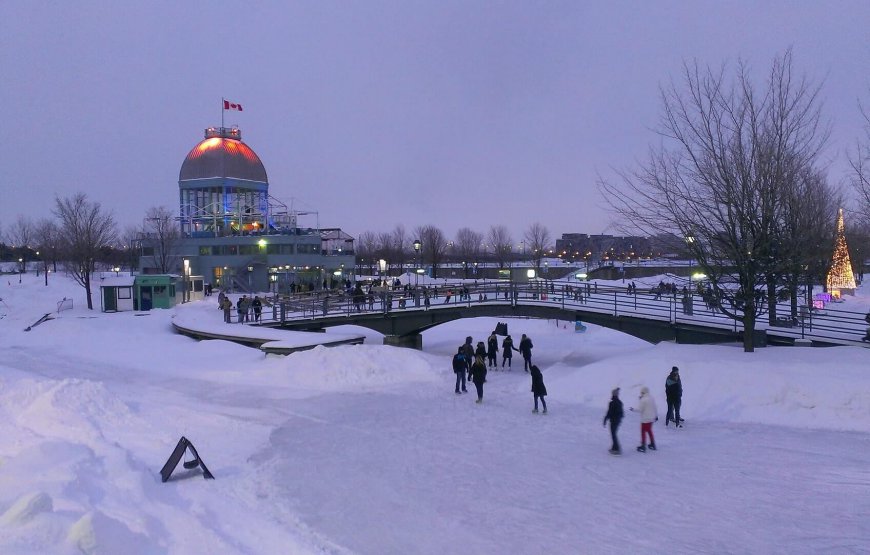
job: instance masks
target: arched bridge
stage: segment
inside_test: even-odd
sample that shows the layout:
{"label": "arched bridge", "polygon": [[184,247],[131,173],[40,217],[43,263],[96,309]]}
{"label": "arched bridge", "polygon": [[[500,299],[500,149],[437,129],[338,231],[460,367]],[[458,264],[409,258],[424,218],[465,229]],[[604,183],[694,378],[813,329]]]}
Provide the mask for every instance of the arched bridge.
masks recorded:
{"label": "arched bridge", "polygon": [[[427,303],[422,289],[403,290],[381,289],[361,298],[339,292],[290,297],[264,308],[262,325],[295,330],[318,330],[337,325],[358,325],[385,334],[384,343],[422,348],[421,332],[438,325],[462,318],[483,317],[528,317],[589,323],[611,328],[653,342],[672,340],[681,343],[709,343],[742,341],[743,329],[740,323],[707,306],[699,296],[647,291],[629,292],[626,288],[598,286],[582,282],[575,284],[544,283],[516,284],[501,282],[489,282],[480,284],[443,284]],[[800,318],[779,319],[772,325],[760,318],[754,344],[793,344],[797,341],[815,345],[861,345],[865,327],[863,313],[827,309],[823,311],[805,309]],[[787,313],[787,306],[782,306],[782,313]]]}

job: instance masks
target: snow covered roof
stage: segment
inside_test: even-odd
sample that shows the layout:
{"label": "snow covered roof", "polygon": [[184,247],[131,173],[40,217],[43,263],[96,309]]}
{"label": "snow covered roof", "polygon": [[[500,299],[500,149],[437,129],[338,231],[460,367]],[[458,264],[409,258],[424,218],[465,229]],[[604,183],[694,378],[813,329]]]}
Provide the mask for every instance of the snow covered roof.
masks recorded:
{"label": "snow covered roof", "polygon": [[134,282],[134,276],[125,275],[127,276],[119,276],[101,277],[99,281],[100,287],[128,287],[133,286]]}

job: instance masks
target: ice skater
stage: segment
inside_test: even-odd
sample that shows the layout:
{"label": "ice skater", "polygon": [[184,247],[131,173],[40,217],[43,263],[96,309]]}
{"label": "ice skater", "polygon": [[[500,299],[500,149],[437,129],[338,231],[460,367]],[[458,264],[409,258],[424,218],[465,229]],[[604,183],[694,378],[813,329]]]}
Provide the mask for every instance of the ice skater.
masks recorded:
{"label": "ice skater", "polygon": [[536,365],[532,365],[530,370],[531,380],[531,392],[533,392],[534,398],[534,406],[533,413],[538,413],[538,400],[540,399],[543,414],[547,414],[547,406],[544,398],[548,394],[544,383],[542,374],[540,370]]}
{"label": "ice skater", "polygon": [[[653,422],[658,421],[656,404],[649,392],[649,387],[643,386],[640,391],[639,401],[639,405],[637,409],[632,407],[630,410],[640,412],[641,424],[641,435],[642,443],[636,448],[640,452],[644,452],[648,449],[655,451],[656,447],[652,428]],[[647,433],[649,436],[649,445],[646,444],[646,439]]]}
{"label": "ice skater", "polygon": [[516,350],[513,346],[513,342],[511,336],[507,335],[502,343],[503,354],[502,355],[503,357],[501,365],[503,369],[506,361],[509,369],[511,368],[512,352]]}
{"label": "ice skater", "polygon": [[486,380],[487,369],[484,361],[485,359],[481,356],[476,356],[474,362],[471,367],[472,382],[474,383],[477,393],[476,403],[482,403],[483,397],[483,385]]}
{"label": "ice skater", "polygon": [[498,368],[497,360],[498,348],[498,339],[494,330],[488,339],[487,352],[488,366]]}
{"label": "ice skater", "polygon": [[465,356],[463,352],[463,346],[459,346],[457,354],[453,356],[452,365],[456,377],[455,394],[467,393],[466,384],[466,374],[467,366]]}
{"label": "ice skater", "polygon": [[608,453],[616,455],[621,454],[621,448],[617,436],[617,431],[622,419],[624,415],[623,404],[619,398],[619,394],[620,388],[616,388],[612,390],[607,413],[604,417],[603,424],[606,427],[608,420],[610,421],[610,431],[612,439],[612,446]]}
{"label": "ice skater", "polygon": [[533,347],[532,340],[523,333],[519,345],[519,351],[522,355],[524,362],[524,371],[528,372],[532,365],[531,360],[531,351]]}
{"label": "ice skater", "polygon": [[682,386],[678,367],[673,366],[671,371],[666,380],[666,394],[667,404],[666,427],[668,426],[669,422],[673,421],[676,427],[682,427],[683,420],[680,416],[680,412],[682,392]]}

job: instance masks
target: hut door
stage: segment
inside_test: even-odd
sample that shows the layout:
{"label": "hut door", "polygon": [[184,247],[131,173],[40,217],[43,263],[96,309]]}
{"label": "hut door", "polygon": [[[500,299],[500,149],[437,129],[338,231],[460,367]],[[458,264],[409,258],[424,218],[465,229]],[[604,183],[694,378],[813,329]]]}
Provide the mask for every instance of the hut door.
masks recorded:
{"label": "hut door", "polygon": [[103,287],[103,298],[104,310],[107,312],[113,311],[117,311],[116,287]]}

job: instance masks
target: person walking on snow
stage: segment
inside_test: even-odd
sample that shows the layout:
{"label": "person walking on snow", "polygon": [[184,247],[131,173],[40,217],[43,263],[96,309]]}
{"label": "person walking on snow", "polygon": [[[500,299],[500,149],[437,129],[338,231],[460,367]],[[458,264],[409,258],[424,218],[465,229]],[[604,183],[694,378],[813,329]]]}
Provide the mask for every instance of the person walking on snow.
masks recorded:
{"label": "person walking on snow", "polygon": [[458,348],[457,354],[453,356],[452,364],[454,372],[456,376],[455,394],[467,393],[466,384],[466,372],[467,368],[465,356],[463,352],[463,345]]}
{"label": "person walking on snow", "polygon": [[666,379],[666,393],[667,405],[666,428],[671,420],[674,422],[676,427],[682,427],[683,420],[680,416],[680,412],[682,392],[682,386],[678,367],[674,366]]}
{"label": "person walking on snow", "polygon": [[232,301],[228,297],[224,296],[220,302],[220,308],[223,310],[224,320],[225,323],[231,323],[231,312],[233,305]]}
{"label": "person walking on snow", "polygon": [[473,362],[475,350],[473,344],[473,339],[471,336],[467,336],[463,345],[463,353],[466,359],[466,365],[467,377],[468,381],[471,381],[471,366]]}
{"label": "person walking on snow", "polygon": [[526,334],[522,334],[521,340],[519,346],[519,351],[522,355],[524,360],[524,369],[527,373],[532,365],[531,362],[531,350],[533,347],[531,339],[526,336]]}
{"label": "person walking on snow", "polygon": [[534,406],[533,413],[538,413],[538,400],[540,399],[542,406],[543,415],[547,413],[546,403],[544,397],[548,394],[544,383],[542,374],[540,370],[536,365],[532,365],[530,371],[532,383],[531,384],[531,392],[533,392],[534,398]]}
{"label": "person walking on snow", "polygon": [[259,297],[260,296],[255,296],[251,302],[251,307],[253,311],[254,318],[254,322],[259,323],[261,319],[262,309],[262,302]]}
{"label": "person walking on snow", "polygon": [[[650,395],[648,387],[644,386],[640,389],[639,406],[637,411],[640,412],[641,424],[641,434],[642,444],[636,448],[640,452],[645,452],[647,447],[651,450],[656,450],[656,447],[652,429],[653,422],[658,421],[657,410],[654,399]],[[649,444],[645,446],[646,435],[649,434]],[[635,411],[633,407],[629,410]]]}
{"label": "person walking on snow", "polygon": [[620,388],[616,388],[612,390],[612,394],[608,409],[603,421],[605,427],[610,420],[610,429],[612,440],[612,446],[609,452],[615,455],[621,454],[621,450],[617,436],[617,430],[624,415],[623,405],[619,397]]}
{"label": "person walking on snow", "polygon": [[498,368],[497,362],[498,344],[498,339],[494,330],[488,339],[487,352],[488,363],[489,367],[493,367]]}
{"label": "person walking on snow", "polygon": [[474,362],[471,367],[472,382],[474,383],[477,393],[476,403],[482,403],[483,393],[483,385],[486,380],[487,369],[482,356],[476,356]]}
{"label": "person walking on snow", "polygon": [[474,356],[479,357],[486,360],[487,356],[487,352],[486,347],[483,341],[479,341],[476,347]]}
{"label": "person walking on snow", "polygon": [[502,368],[505,366],[506,361],[509,369],[510,369],[511,365],[512,355],[512,351],[517,350],[513,346],[513,342],[511,336],[507,335],[503,341],[502,344],[503,353]]}

